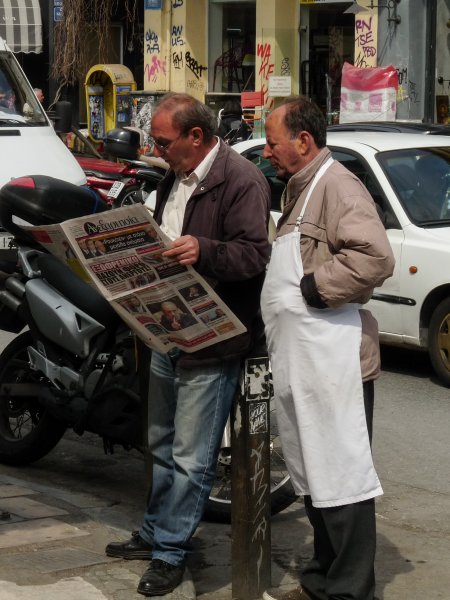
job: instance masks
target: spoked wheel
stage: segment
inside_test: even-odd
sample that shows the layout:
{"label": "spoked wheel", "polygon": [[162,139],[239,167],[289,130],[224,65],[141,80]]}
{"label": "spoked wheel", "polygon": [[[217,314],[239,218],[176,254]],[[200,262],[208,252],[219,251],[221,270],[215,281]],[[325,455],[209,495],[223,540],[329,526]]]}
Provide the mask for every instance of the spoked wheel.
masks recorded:
{"label": "spoked wheel", "polygon": [[[270,473],[271,487],[270,491],[271,511],[272,515],[279,513],[293,503],[297,497],[294,492],[284,460],[276,419],[274,401],[272,396],[270,415]],[[220,450],[216,473],[216,478],[206,508],[204,518],[211,521],[231,523],[231,467],[232,455],[230,446],[223,446]]]}
{"label": "spoked wheel", "polygon": [[128,185],[130,186],[125,186],[117,198],[113,201],[113,208],[117,208],[125,206],[129,206],[135,204],[143,204],[147,198],[149,192],[145,191],[140,185]]}
{"label": "spoked wheel", "polygon": [[25,332],[14,339],[4,350],[0,356],[0,463],[19,466],[31,463],[43,457],[54,448],[65,432],[65,425],[51,416],[46,408],[39,402],[39,395],[47,390],[50,384],[46,379],[31,369],[28,357],[27,347],[32,344],[32,338],[30,332]]}

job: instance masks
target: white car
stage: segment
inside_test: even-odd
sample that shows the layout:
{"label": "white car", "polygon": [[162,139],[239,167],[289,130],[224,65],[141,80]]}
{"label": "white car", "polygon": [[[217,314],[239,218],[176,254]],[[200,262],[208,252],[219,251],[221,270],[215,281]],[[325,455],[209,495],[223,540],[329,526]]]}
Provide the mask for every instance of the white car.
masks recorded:
{"label": "white car", "polygon": [[[368,306],[378,321],[381,343],[427,350],[435,372],[445,385],[450,386],[450,138],[446,136],[409,133],[352,132],[327,132],[327,144],[335,157],[362,180],[378,205],[396,260],[394,274],[381,287],[376,289]],[[232,147],[257,165],[267,178],[272,190],[272,214],[279,217],[280,199],[284,184],[276,178],[275,171],[268,160],[262,157],[265,139],[251,139]]]}

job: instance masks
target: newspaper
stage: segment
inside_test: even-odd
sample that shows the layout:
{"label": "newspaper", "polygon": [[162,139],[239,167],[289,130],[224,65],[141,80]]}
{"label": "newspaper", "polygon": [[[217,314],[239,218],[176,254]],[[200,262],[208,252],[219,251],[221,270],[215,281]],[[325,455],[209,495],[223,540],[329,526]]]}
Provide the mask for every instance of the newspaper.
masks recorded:
{"label": "newspaper", "polygon": [[145,205],[134,205],[70,220],[56,225],[34,226],[22,226],[47,250],[65,262],[82,278],[95,286],[132,330],[152,349],[162,352],[167,352],[176,347],[186,352],[193,352],[245,332],[246,328],[218,296],[206,281],[190,266],[181,265],[175,260],[161,255],[171,246],[171,241],[160,229]]}

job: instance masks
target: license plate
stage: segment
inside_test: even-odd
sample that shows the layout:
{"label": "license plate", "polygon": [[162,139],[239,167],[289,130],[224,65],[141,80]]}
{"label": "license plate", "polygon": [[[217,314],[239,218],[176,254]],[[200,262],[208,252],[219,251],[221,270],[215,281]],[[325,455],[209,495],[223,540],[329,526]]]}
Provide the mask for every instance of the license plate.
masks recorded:
{"label": "license plate", "polygon": [[14,237],[7,234],[0,234],[0,249],[10,249],[14,247]]}
{"label": "license plate", "polygon": [[117,198],[125,186],[124,182],[116,181],[112,186],[109,191],[107,195],[107,197],[113,198]]}

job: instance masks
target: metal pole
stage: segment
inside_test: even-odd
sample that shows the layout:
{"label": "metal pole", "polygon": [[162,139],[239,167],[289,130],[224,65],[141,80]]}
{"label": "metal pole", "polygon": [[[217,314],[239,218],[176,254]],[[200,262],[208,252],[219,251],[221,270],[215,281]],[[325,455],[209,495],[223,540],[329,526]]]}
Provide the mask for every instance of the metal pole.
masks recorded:
{"label": "metal pole", "polygon": [[232,517],[232,600],[257,600],[271,584],[270,480],[270,389],[269,362],[267,356],[255,358],[246,358],[241,383],[233,408],[231,435],[232,442],[232,499],[231,503]]}
{"label": "metal pole", "polygon": [[426,4],[425,14],[426,18],[426,44],[425,73],[425,86],[424,109],[424,122],[434,122],[435,108],[436,54],[436,30],[437,8],[437,4],[436,0],[430,0]]}

